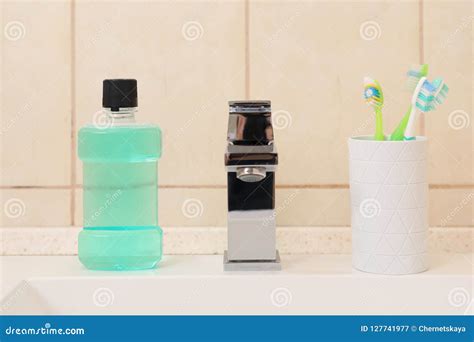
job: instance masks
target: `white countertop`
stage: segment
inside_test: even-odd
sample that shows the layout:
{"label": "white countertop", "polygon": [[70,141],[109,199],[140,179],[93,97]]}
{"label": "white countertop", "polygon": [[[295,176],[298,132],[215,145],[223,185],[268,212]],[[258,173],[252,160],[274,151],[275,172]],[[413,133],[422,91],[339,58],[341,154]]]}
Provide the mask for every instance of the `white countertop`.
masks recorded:
{"label": "white countertop", "polygon": [[[445,254],[432,256],[430,270],[419,274],[404,276],[385,276],[364,273],[351,269],[351,255],[282,255],[282,272],[223,272],[222,255],[203,255],[199,256],[181,255],[166,256],[155,270],[115,272],[91,271],[84,268],[75,256],[0,256],[0,269],[2,308],[5,313],[86,314],[463,314],[472,310],[473,276],[473,254]],[[105,304],[96,301],[101,292],[106,300]]]}

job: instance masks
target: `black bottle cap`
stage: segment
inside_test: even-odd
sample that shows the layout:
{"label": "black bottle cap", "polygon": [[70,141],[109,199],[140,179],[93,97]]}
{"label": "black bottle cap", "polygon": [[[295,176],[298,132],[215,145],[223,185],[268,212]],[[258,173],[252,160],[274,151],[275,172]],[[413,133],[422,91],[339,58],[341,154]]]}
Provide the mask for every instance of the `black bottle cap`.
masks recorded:
{"label": "black bottle cap", "polygon": [[137,79],[107,79],[103,81],[103,91],[102,106],[105,108],[109,108],[113,111],[117,111],[121,108],[134,107],[138,107],[137,94]]}

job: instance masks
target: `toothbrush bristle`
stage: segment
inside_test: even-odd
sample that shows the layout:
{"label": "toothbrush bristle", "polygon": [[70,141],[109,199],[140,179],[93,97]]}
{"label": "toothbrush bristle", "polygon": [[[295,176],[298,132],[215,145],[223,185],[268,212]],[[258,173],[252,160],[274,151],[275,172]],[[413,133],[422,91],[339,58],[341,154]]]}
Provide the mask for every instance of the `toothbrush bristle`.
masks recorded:
{"label": "toothbrush bristle", "polygon": [[429,111],[434,110],[434,106],[433,103],[429,103],[422,101],[418,99],[416,103],[416,107],[420,109],[420,111],[424,112],[428,112]]}
{"label": "toothbrush bristle", "polygon": [[368,104],[373,107],[377,107],[381,108],[383,104],[383,96],[381,88],[379,84],[374,80],[368,77],[364,77],[364,97],[367,103]]}
{"label": "toothbrush bristle", "polygon": [[436,90],[436,89],[430,82],[426,80],[423,84],[421,91],[422,93],[427,95],[428,96],[434,97],[433,95]]}
{"label": "toothbrush bristle", "polygon": [[448,87],[441,78],[438,78],[433,81],[433,85],[435,88],[435,102],[440,105],[444,102],[446,98],[449,91]]}
{"label": "toothbrush bristle", "polygon": [[410,70],[407,73],[407,78],[406,87],[408,91],[414,91],[419,81],[422,77],[426,77],[428,73],[428,67],[427,63],[422,65],[412,65]]}
{"label": "toothbrush bristle", "polygon": [[378,106],[378,107],[382,106],[383,102],[380,91],[376,87],[375,85],[370,85],[365,87],[364,96],[368,104],[374,106]]}
{"label": "toothbrush bristle", "polygon": [[433,110],[435,107],[436,101],[435,103],[435,98],[434,94],[436,90],[436,87],[431,83],[427,80],[425,80],[420,90],[416,99],[416,106],[423,112],[427,112]]}

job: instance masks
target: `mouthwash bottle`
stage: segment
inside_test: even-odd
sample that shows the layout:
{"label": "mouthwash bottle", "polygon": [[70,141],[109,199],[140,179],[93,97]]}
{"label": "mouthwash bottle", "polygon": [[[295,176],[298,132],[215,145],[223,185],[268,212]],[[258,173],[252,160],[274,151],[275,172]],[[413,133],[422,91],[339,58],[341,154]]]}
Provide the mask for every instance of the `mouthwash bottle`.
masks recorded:
{"label": "mouthwash bottle", "polygon": [[162,229],[158,226],[157,171],[158,160],[161,155],[161,132],[158,126],[146,124],[139,124],[134,121],[137,110],[137,81],[133,79],[109,79],[103,81],[103,110],[95,115],[93,123],[80,129],[78,140],[78,154],[83,163],[83,215],[84,227],[79,236],[78,252],[80,261],[89,269],[104,270],[130,270],[147,269],[155,267],[162,257]]}

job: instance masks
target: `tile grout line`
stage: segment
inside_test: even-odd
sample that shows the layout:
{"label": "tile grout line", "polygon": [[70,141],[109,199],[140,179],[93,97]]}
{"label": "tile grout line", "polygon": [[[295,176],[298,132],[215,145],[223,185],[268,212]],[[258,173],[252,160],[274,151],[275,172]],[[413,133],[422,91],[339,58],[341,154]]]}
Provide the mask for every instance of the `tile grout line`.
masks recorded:
{"label": "tile grout line", "polygon": [[75,223],[75,214],[76,210],[75,206],[76,180],[76,156],[75,158],[76,144],[75,135],[76,121],[75,114],[76,116],[75,85],[76,81],[75,78],[76,74],[75,73],[75,44],[76,40],[75,23],[75,0],[72,0],[71,5],[70,17],[71,23],[71,44],[70,48],[71,58],[71,119],[70,123],[71,125],[71,151],[70,168],[71,166],[70,175],[71,180],[70,191],[70,222],[73,227]]}
{"label": "tile grout line", "polygon": [[249,7],[249,0],[244,0],[244,29],[245,51],[245,97],[248,101],[250,98],[250,53],[249,48],[250,50],[249,42],[250,38]]}
{"label": "tile grout line", "polygon": [[[0,190],[64,190],[83,189],[82,184],[75,183],[73,187],[69,185],[46,185],[42,186],[22,185],[0,186]],[[284,184],[276,185],[276,189],[349,189],[349,184],[345,183],[333,184]],[[219,184],[201,184],[197,185],[187,184],[182,184],[180,185],[158,185],[159,189],[225,189],[227,185]],[[429,189],[437,190],[448,189],[474,189],[474,184],[451,184],[431,183],[429,185]]]}
{"label": "tile grout line", "polygon": [[[424,5],[423,0],[419,0],[419,37],[418,36],[419,42],[419,64],[424,64],[424,59],[425,61],[424,54]],[[420,118],[420,135],[425,135],[425,129],[426,131],[425,122],[425,117],[424,113],[421,113]]]}

